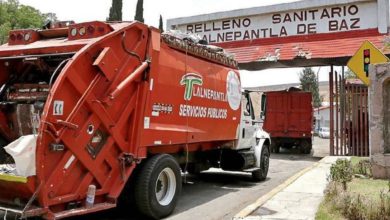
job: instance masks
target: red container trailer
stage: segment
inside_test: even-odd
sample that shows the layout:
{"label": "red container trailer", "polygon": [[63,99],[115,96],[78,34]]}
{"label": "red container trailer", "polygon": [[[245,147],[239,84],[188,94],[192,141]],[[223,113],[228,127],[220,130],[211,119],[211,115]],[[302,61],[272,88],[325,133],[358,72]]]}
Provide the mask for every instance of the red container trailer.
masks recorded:
{"label": "red container trailer", "polygon": [[296,88],[292,88],[288,90],[265,92],[262,97],[262,113],[264,117],[263,129],[270,134],[272,141],[271,151],[279,154],[280,147],[289,148],[296,146],[299,148],[302,153],[309,154],[312,148],[312,134],[313,118],[312,95],[310,92],[304,92]]}
{"label": "red container trailer", "polygon": [[[239,74],[235,61],[218,48],[199,44],[189,38],[166,34],[162,36],[158,30],[137,22],[110,23],[98,22],[88,22],[42,30],[16,30],[10,32],[8,44],[0,46],[0,142],[12,158],[0,147],[0,210],[18,213],[21,217],[40,216],[46,219],[57,219],[94,212],[115,207],[121,193],[134,198],[137,208],[145,215],[157,219],[167,216],[174,210],[181,187],[181,171],[196,173],[211,167],[219,167],[223,169],[250,172],[255,180],[265,180],[268,171],[270,136],[257,127],[249,94],[241,90]],[[131,187],[129,191],[123,190],[127,184]]]}

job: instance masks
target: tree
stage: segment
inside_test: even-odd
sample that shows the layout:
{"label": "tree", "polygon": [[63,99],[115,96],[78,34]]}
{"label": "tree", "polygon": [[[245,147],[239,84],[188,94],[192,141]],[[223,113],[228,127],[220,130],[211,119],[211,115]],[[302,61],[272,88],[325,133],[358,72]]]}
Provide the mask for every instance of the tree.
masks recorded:
{"label": "tree", "polygon": [[139,0],[137,1],[136,12],[135,17],[134,19],[140,22],[144,23],[143,12],[143,0]]}
{"label": "tree", "polygon": [[55,13],[45,13],[44,16],[45,16],[47,21],[56,22],[58,21],[58,19]]}
{"label": "tree", "polygon": [[313,106],[316,108],[320,107],[321,105],[321,99],[319,95],[319,90],[318,81],[316,76],[312,68],[304,68],[299,74],[299,78],[301,83],[302,89],[303,91],[307,91],[312,93],[313,102]]}
{"label": "tree", "polygon": [[355,73],[351,70],[348,68],[347,69],[345,72],[345,77],[344,75],[345,79],[357,79],[357,77]]}
{"label": "tree", "polygon": [[122,9],[123,3],[122,5],[122,0],[112,0],[112,5],[110,9],[108,21],[122,21]]}
{"label": "tree", "polygon": [[163,20],[162,15],[160,15],[159,24],[159,29],[162,34],[164,32],[163,25]]}
{"label": "tree", "polygon": [[[48,14],[43,14],[38,10],[30,6],[23,5],[19,4],[19,0],[8,0],[4,1],[0,0],[0,45],[8,41],[9,30],[18,29],[41,28],[48,17]],[[56,14],[49,13],[52,17]]]}

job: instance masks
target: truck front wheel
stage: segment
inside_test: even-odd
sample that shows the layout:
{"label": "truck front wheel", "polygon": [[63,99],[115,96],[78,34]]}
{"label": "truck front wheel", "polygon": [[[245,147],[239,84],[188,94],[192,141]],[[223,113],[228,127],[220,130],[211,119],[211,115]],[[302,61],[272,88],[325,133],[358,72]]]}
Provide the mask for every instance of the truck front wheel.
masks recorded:
{"label": "truck front wheel", "polygon": [[167,216],[172,213],[175,207],[182,187],[181,182],[181,174],[179,165],[172,156],[165,154],[157,155],[147,160],[142,166],[138,176],[137,176],[135,184],[135,202],[140,212],[145,215],[154,219],[159,219]]}
{"label": "truck front wheel", "polygon": [[261,153],[260,169],[252,172],[252,176],[253,180],[258,181],[262,181],[266,179],[268,173],[270,154],[267,145],[263,145]]}

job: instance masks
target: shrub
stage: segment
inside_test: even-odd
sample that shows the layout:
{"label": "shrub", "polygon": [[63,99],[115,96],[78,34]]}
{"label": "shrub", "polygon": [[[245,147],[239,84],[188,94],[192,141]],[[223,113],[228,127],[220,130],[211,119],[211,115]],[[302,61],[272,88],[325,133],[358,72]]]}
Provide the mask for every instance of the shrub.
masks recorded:
{"label": "shrub", "polygon": [[364,213],[366,213],[367,206],[366,208],[365,204],[362,201],[362,199],[360,195],[357,195],[357,196],[350,199],[350,203],[348,203],[343,211],[343,215],[347,217],[348,219],[353,220],[359,220],[364,219]]}
{"label": "shrub", "polygon": [[390,194],[390,179],[388,182],[388,191]]}
{"label": "shrub", "polygon": [[389,191],[388,193],[381,192],[380,198],[380,202],[379,207],[377,212],[378,214],[379,215],[375,216],[377,218],[375,219],[380,219],[382,217],[387,217],[384,219],[390,219],[390,195]]}
{"label": "shrub", "polygon": [[326,203],[330,204],[331,209],[335,212],[342,213],[340,214],[349,220],[390,220],[390,192],[385,192],[386,190],[382,191],[378,199],[373,199],[361,194],[343,190],[341,190],[341,185],[331,181],[325,191],[325,199]]}
{"label": "shrub", "polygon": [[352,181],[353,173],[353,171],[352,166],[350,161],[345,159],[338,159],[335,164],[332,165],[330,169],[330,180],[333,181],[337,182],[342,184],[344,190],[347,190],[347,183],[351,181]]}
{"label": "shrub", "polygon": [[371,177],[372,175],[372,167],[370,161],[367,159],[362,159],[364,160],[360,160],[353,168],[354,174],[362,175],[367,177]]}

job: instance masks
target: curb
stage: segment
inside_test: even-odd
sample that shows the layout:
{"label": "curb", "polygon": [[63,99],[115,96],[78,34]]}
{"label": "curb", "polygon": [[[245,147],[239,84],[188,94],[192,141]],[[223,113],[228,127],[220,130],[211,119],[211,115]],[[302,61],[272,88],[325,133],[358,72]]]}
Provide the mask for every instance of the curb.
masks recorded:
{"label": "curb", "polygon": [[237,214],[233,217],[233,220],[238,220],[243,219],[249,215],[256,210],[266,202],[288,186],[300,177],[309,171],[316,167],[320,165],[320,164],[326,157],[324,157],[324,158],[308,167],[300,171],[292,176],[272,190],[258,199],[253,203],[249,205],[243,209]]}

